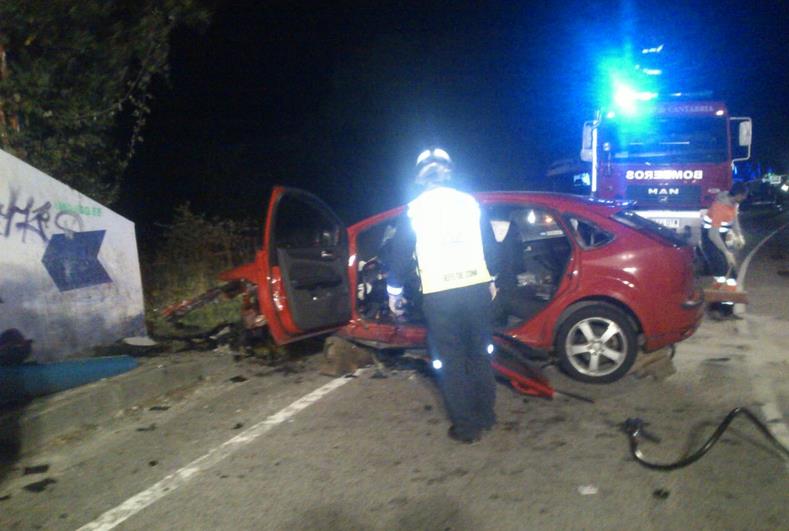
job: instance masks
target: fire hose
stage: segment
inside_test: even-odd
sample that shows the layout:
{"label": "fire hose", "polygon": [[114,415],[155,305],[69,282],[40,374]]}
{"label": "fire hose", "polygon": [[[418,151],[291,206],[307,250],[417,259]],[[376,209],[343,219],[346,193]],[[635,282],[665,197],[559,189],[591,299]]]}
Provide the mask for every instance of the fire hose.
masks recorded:
{"label": "fire hose", "polygon": [[622,427],[629,437],[630,451],[635,460],[645,467],[655,470],[667,471],[679,469],[694,463],[707,453],[719,439],[737,415],[742,414],[746,416],[775,447],[783,455],[785,459],[789,459],[789,449],[776,439],[767,426],[745,407],[738,407],[730,411],[714,432],[700,448],[691,454],[673,463],[656,463],[648,461],[640,450],[639,445],[642,437],[660,443],[660,439],[644,430],[645,422],[639,418],[630,418],[625,421]]}

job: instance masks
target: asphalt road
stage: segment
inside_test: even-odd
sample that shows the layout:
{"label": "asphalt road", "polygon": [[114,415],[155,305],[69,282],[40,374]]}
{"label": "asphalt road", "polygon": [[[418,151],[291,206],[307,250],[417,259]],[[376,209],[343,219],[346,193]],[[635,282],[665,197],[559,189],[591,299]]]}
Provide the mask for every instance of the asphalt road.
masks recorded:
{"label": "asphalt road", "polygon": [[[0,529],[169,529],[465,529],[786,529],[789,518],[789,468],[758,430],[744,419],[737,419],[713,449],[697,463],[673,472],[649,471],[633,461],[619,426],[627,417],[641,417],[662,442],[642,445],[648,459],[670,462],[700,445],[732,408],[743,405],[768,422],[775,435],[786,438],[789,415],[789,361],[789,214],[745,220],[751,251],[769,234],[748,263],[744,280],[751,300],[741,321],[706,321],[694,336],[676,348],[675,374],[665,379],[627,377],[612,385],[594,386],[572,382],[551,368],[547,373],[556,387],[591,397],[594,405],[562,397],[550,401],[521,397],[502,385],[498,387],[498,426],[477,445],[460,445],[446,438],[447,422],[432,381],[410,370],[390,371],[381,379],[370,369],[353,378],[333,380],[317,374],[318,356],[308,357],[296,372],[268,372],[245,360],[192,391],[159,402],[168,409],[141,408],[22,461],[0,486]],[[47,473],[24,475],[24,467],[48,463]],[[40,493],[24,488],[50,478]]]}

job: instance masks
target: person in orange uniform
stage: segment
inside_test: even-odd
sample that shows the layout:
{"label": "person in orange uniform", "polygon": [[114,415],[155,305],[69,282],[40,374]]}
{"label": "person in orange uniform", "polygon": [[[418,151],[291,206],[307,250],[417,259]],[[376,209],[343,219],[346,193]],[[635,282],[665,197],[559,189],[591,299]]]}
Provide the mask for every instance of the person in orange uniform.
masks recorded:
{"label": "person in orange uniform", "polygon": [[[747,188],[743,182],[735,182],[729,191],[719,193],[703,220],[702,243],[702,249],[706,257],[715,281],[718,286],[726,286],[727,290],[736,291],[737,265],[733,250],[739,250],[746,244],[738,219],[739,204],[747,197]],[[732,302],[717,302],[710,305],[710,315],[717,320],[734,318]]]}

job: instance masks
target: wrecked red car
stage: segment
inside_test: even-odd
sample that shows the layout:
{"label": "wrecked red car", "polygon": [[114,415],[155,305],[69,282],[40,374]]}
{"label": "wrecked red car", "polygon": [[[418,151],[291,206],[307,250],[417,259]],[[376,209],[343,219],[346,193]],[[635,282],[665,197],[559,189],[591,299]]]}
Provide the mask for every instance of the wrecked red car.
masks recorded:
{"label": "wrecked red car", "polygon": [[[694,279],[693,250],[672,231],[640,217],[623,205],[563,194],[522,192],[493,192],[475,194],[494,232],[500,263],[495,282],[498,291],[490,306],[497,339],[552,355],[567,374],[580,381],[602,383],[618,380],[629,370],[640,351],[649,352],[669,346],[692,335],[702,319],[703,294]],[[419,283],[415,264],[413,277],[405,286],[405,297],[411,302],[405,316],[396,318],[389,313],[385,286],[388,244],[406,207],[399,207],[358,222],[347,229],[326,204],[308,192],[276,186],[271,197],[266,220],[263,248],[257,252],[255,261],[221,274],[223,280],[244,280],[257,285],[257,298],[249,323],[266,321],[271,335],[279,345],[330,331],[355,343],[382,349],[425,349],[426,334],[419,308]]]}

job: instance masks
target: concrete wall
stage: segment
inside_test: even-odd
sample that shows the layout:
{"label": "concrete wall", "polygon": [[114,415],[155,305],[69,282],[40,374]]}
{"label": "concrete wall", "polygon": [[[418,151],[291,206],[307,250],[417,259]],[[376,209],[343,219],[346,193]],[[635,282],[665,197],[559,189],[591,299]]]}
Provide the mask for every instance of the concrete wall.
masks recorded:
{"label": "concrete wall", "polygon": [[0,301],[0,331],[15,327],[33,342],[33,360],[52,361],[69,357],[87,347],[109,343],[126,336],[144,333],[143,295],[134,224],[104,206],[0,149]]}

